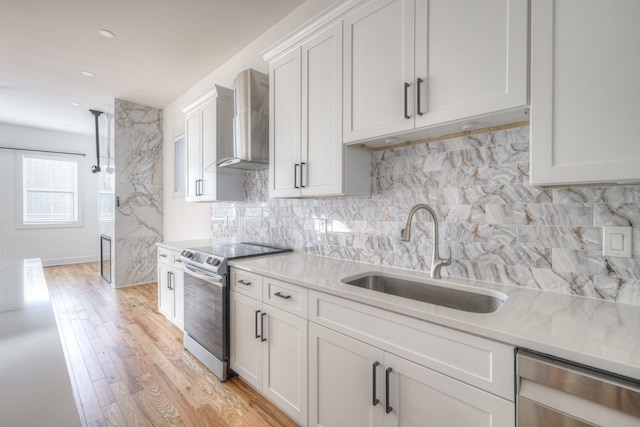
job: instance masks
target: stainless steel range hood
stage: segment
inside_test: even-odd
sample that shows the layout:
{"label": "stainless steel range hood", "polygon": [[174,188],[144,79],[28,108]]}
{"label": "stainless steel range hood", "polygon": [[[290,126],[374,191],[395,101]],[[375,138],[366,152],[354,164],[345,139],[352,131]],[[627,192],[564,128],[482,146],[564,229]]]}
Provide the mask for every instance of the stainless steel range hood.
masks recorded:
{"label": "stainless steel range hood", "polygon": [[247,69],[238,74],[234,81],[234,134],[232,150],[223,150],[223,152],[233,152],[233,156],[223,158],[218,161],[218,166],[249,170],[256,170],[268,168],[269,156],[269,84],[268,75],[259,72],[252,69]]}

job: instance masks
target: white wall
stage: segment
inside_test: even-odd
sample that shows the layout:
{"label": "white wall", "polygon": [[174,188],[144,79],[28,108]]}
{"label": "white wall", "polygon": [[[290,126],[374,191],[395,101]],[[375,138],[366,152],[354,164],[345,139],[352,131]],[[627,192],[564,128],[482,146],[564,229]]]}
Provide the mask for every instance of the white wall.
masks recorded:
{"label": "white wall", "polygon": [[95,140],[93,136],[67,133],[5,124],[0,124],[0,146],[83,153],[88,154],[84,157],[79,157],[79,180],[81,184],[81,213],[83,221],[83,227],[48,229],[44,228],[30,229],[17,229],[16,208],[19,201],[17,192],[16,151],[10,150],[0,150],[0,198],[2,205],[0,212],[0,260],[9,260],[25,258],[41,258],[44,265],[66,264],[93,261],[97,261],[99,248],[97,218],[97,176],[91,172],[91,166],[96,163],[95,152]]}
{"label": "white wall", "polygon": [[333,4],[336,0],[308,0],[255,40],[224,64],[206,77],[164,109],[164,221],[164,240],[169,241],[211,238],[211,211],[209,203],[186,203],[183,196],[174,194],[174,136],[184,132],[184,119],[181,109],[215,84],[232,88],[234,77],[241,71],[247,68],[252,68],[265,73],[268,73],[268,65],[259,54]]}

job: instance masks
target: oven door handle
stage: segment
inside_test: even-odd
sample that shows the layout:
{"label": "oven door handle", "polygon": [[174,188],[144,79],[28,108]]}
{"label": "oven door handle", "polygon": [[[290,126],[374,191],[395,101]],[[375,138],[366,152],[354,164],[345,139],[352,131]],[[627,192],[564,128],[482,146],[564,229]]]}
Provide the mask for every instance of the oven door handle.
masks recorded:
{"label": "oven door handle", "polygon": [[195,271],[188,265],[183,265],[183,271],[188,274],[200,279],[204,280],[216,286],[221,287],[225,287],[225,284],[220,276],[212,276],[201,274]]}

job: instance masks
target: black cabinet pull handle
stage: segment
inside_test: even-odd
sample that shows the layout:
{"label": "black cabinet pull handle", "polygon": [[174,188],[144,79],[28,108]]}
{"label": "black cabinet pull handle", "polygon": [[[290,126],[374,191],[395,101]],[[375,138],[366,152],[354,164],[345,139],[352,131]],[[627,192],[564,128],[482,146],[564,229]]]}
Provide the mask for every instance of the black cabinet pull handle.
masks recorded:
{"label": "black cabinet pull handle", "polygon": [[160,254],[160,257],[166,258],[168,255],[166,254]]}
{"label": "black cabinet pull handle", "polygon": [[299,164],[297,163],[295,164],[294,165],[294,188],[300,188],[297,183],[298,171]]}
{"label": "black cabinet pull handle", "polygon": [[170,274],[172,273],[168,271],[167,274],[167,287],[170,291],[171,289],[171,279]]}
{"label": "black cabinet pull handle", "polygon": [[423,114],[421,110],[421,84],[423,83],[423,79],[419,78],[417,80],[417,115],[422,116]]}
{"label": "black cabinet pull handle", "polygon": [[175,288],[174,283],[175,285],[175,274],[173,272],[169,272],[170,276],[170,281],[169,285],[170,285],[169,289],[172,290],[176,289]]}
{"label": "black cabinet pull handle", "polygon": [[286,299],[290,299],[291,297],[291,295],[285,295],[279,292],[276,292],[274,295],[281,298]]}
{"label": "black cabinet pull handle", "polygon": [[241,279],[242,280],[238,280],[238,283],[246,286],[250,286],[251,284],[251,282],[248,282]]}
{"label": "black cabinet pull handle", "polygon": [[372,405],[376,407],[379,402],[379,399],[377,399],[376,384],[376,375],[377,367],[381,364],[377,361],[373,363],[372,370],[373,386],[372,388],[373,390]]}
{"label": "black cabinet pull handle", "polygon": [[301,188],[305,188],[306,186],[302,183],[304,182],[303,177],[303,167],[307,164],[304,162],[302,162],[300,168],[300,186]]}
{"label": "black cabinet pull handle", "polygon": [[386,407],[385,411],[387,415],[388,414],[392,412],[393,408],[390,406],[389,401],[389,375],[391,371],[392,373],[392,368],[390,367],[386,369],[385,374],[385,403]]}
{"label": "black cabinet pull handle", "polygon": [[408,114],[408,89],[410,86],[410,84],[405,82],[404,85],[404,118],[406,119],[410,119],[410,117]]}
{"label": "black cabinet pull handle", "polygon": [[262,310],[256,310],[255,315],[255,338],[261,338],[261,336],[258,332],[258,317],[261,311]]}
{"label": "black cabinet pull handle", "polygon": [[261,342],[263,342],[267,341],[267,340],[264,333],[264,319],[267,313],[263,312],[261,315],[261,333],[262,337],[261,338]]}

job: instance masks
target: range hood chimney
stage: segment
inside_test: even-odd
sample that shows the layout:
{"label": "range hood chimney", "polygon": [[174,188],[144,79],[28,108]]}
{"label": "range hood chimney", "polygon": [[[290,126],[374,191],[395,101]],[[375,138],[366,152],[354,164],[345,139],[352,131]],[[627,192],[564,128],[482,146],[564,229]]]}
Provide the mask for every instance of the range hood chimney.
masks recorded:
{"label": "range hood chimney", "polygon": [[268,168],[269,158],[269,86],[268,75],[251,69],[247,69],[238,74],[234,80],[234,111],[233,126],[234,134],[232,150],[221,150],[234,153],[218,161],[218,166],[249,170],[258,170]]}

